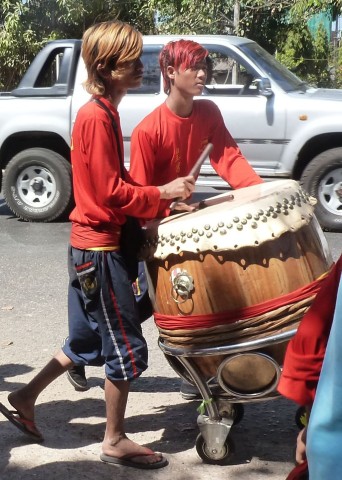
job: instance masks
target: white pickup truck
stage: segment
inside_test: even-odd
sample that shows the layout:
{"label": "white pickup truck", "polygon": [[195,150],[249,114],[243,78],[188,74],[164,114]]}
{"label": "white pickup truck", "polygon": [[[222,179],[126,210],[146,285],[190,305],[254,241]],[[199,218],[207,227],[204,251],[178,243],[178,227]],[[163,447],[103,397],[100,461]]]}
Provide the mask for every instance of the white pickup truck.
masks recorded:
{"label": "white pickup truck", "polygon": [[[213,63],[213,73],[203,94],[218,104],[230,132],[255,170],[266,180],[290,178],[298,180],[309,194],[317,198],[316,215],[322,227],[328,230],[342,231],[342,90],[314,88],[303,82],[278,62],[256,43],[248,39],[234,36],[204,35],[181,37],[196,40],[208,49]],[[9,94],[0,94],[0,173],[3,169],[2,192],[9,207],[18,217],[30,221],[48,222],[61,217],[68,212],[73,201],[69,149],[71,128],[78,109],[89,98],[81,85],[85,77],[84,66],[80,56],[81,40],[59,40],[47,44],[33,61],[18,87]],[[120,104],[119,108],[125,144],[125,163],[129,165],[129,149],[131,132],[138,122],[165,99],[157,56],[163,44],[180,36],[145,36],[142,60],[144,64],[144,80],[140,89],[129,91]],[[196,185],[216,188],[220,190],[229,188],[217,175],[209,163],[205,162]]]}

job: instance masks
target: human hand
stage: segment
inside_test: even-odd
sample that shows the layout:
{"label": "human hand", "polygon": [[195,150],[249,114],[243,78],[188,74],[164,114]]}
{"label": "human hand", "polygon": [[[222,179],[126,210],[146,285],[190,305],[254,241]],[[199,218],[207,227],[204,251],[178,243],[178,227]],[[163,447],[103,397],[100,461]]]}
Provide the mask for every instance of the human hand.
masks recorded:
{"label": "human hand", "polygon": [[301,464],[306,460],[306,439],[307,429],[306,427],[300,431],[297,437],[296,454],[296,463]]}
{"label": "human hand", "polygon": [[158,187],[160,191],[160,199],[175,199],[184,200],[190,196],[194,190],[195,186],[195,178],[192,176],[188,176],[184,177],[180,177],[165,185]]}
{"label": "human hand", "polygon": [[180,202],[176,204],[174,208],[174,211],[185,212],[191,212],[196,210],[196,207],[193,205],[189,205],[183,202]]}

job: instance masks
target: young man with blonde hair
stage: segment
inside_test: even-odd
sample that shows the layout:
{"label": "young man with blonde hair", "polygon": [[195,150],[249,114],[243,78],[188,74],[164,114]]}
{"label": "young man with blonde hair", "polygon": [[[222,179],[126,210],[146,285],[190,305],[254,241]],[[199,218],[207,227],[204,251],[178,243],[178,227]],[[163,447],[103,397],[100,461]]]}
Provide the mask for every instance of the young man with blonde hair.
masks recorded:
{"label": "young man with blonde hair", "polygon": [[133,27],[117,20],[94,25],[84,33],[82,55],[87,69],[88,77],[86,84],[87,91],[93,95],[92,99],[79,110],[73,129],[71,159],[72,160],[75,207],[70,216],[72,222],[69,252],[69,292],[68,297],[69,335],[62,349],[26,386],[9,394],[8,400],[15,413],[0,403],[0,411],[18,428],[39,442],[43,439],[34,422],[34,407],[39,394],[54,380],[74,365],[105,365],[105,394],[107,422],[102,448],[101,459],[106,462],[147,469],[164,467],[168,462],[162,455],[135,443],[125,435],[124,420],[130,384],[147,368],[147,346],[138,320],[128,267],[120,249],[120,234],[127,217],[150,218],[156,216],[161,200],[170,200],[176,197],[187,198],[194,190],[194,177],[181,178],[160,187],[152,186],[140,186],[133,181],[123,166],[123,144],[118,111],[118,105],[128,89],[139,87],[142,80],[143,69],[140,57],[142,49],[142,37]]}

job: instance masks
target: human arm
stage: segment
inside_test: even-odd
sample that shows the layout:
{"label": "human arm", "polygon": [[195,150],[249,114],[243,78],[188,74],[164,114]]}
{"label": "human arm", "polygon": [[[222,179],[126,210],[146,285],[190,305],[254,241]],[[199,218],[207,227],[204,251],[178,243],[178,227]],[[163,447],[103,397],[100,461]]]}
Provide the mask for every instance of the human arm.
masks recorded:
{"label": "human arm", "polygon": [[[118,117],[116,121],[118,125],[118,138],[114,133],[112,125],[106,112],[97,106],[93,101],[80,109],[75,124],[72,135],[73,141],[71,154],[73,171],[74,192],[80,222],[92,225],[107,223],[122,224],[125,220],[125,215],[132,215],[143,218],[152,218],[158,209],[160,198],[160,191],[155,187],[144,187],[131,184],[126,176],[127,172],[121,166],[119,150],[123,151],[122,140]],[[117,137],[120,141],[117,146]]]}
{"label": "human arm", "polygon": [[[89,217],[93,216],[103,222],[121,223],[120,218],[124,219],[125,215],[132,215],[139,218],[153,218],[157,213],[161,201],[168,200],[178,197],[184,199],[190,195],[194,188],[194,177],[182,177],[173,182],[166,182],[162,187],[150,186],[143,186],[133,181],[128,173],[120,164],[119,150],[123,151],[121,133],[118,129],[118,138],[113,132],[112,126],[106,113],[94,105],[89,105],[87,111],[78,119],[73,133],[74,143],[74,148],[72,152],[73,161],[74,179],[76,186],[76,194],[83,198],[80,203]],[[116,145],[119,138],[120,145]]]}
{"label": "human arm", "polygon": [[157,187],[160,192],[160,199],[170,200],[175,198],[179,198],[183,200],[187,199],[192,193],[194,189],[195,184],[195,180],[193,176],[180,177],[162,186]]}
{"label": "human arm", "polygon": [[314,399],[328,340],[332,323],[341,271],[342,257],[340,257],[327,276],[323,281],[314,301],[309,309],[304,316],[295,335],[288,344],[281,377],[278,386],[278,391],[284,396],[292,400],[300,405],[312,405]]}
{"label": "human arm", "polygon": [[304,428],[300,430],[300,431],[297,436],[296,447],[295,459],[297,464],[301,464],[305,462],[306,460],[306,452],[307,434],[308,422],[309,422],[312,405],[309,405],[305,407],[305,415],[306,424]]}

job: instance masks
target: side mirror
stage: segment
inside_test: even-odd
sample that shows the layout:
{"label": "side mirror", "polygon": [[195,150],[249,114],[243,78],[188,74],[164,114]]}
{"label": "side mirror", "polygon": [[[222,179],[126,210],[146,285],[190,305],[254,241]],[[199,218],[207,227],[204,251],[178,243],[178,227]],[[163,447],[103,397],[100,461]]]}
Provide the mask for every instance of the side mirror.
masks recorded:
{"label": "side mirror", "polygon": [[262,79],[257,79],[256,81],[258,85],[259,94],[260,94],[266,97],[271,97],[273,94],[273,92],[271,88],[271,83],[269,79],[267,78],[260,78]]}

